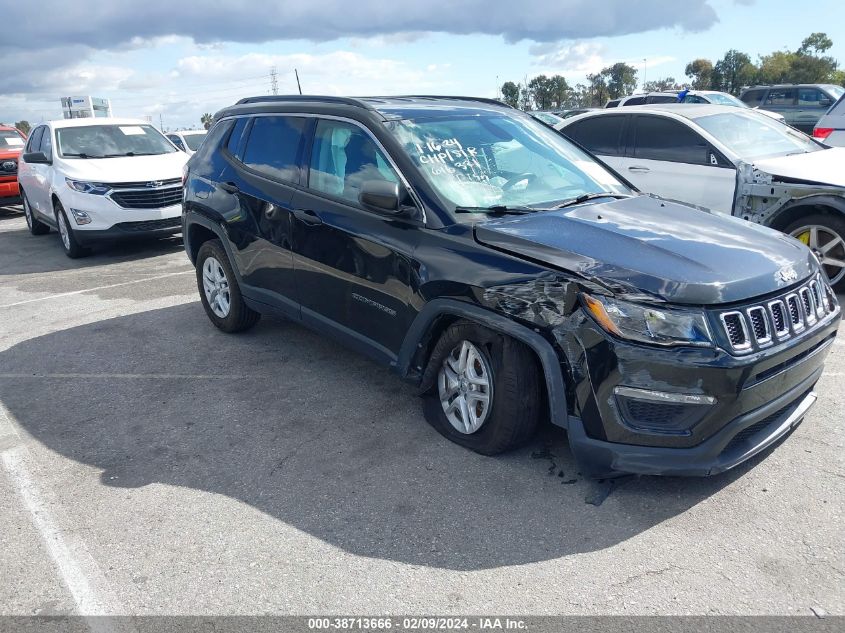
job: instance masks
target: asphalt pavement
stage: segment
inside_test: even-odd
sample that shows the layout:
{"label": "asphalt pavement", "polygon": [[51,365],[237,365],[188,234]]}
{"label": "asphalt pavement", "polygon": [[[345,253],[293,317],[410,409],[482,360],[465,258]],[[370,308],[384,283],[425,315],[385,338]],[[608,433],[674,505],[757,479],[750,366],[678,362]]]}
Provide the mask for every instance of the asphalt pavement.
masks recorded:
{"label": "asphalt pavement", "polygon": [[787,441],[728,474],[706,479],[632,477],[612,484],[587,481],[578,474],[562,430],[545,428],[530,447],[495,458],[478,456],[446,441],[425,422],[414,389],[384,368],[299,325],[264,318],[251,332],[229,336],[214,329],[201,308],[192,268],[178,238],[98,249],[88,259],[70,260],[62,253],[57,233],[32,237],[19,210],[0,210],[0,614],[480,614],[845,614],[845,342],[837,340],[818,388],[819,403]]}

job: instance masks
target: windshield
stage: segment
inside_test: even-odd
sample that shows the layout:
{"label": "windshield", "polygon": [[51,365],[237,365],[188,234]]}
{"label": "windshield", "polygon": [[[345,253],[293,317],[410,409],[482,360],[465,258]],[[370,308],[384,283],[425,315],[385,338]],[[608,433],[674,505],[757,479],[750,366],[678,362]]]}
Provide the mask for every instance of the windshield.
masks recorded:
{"label": "windshield", "polygon": [[748,161],[765,157],[778,156],[819,151],[824,149],[804,134],[758,113],[731,112],[698,117],[695,122],[721,142],[742,159]]}
{"label": "windshield", "polygon": [[177,151],[158,130],[149,125],[128,125],[100,125],[60,128],[56,130],[58,148],[61,156],[68,158],[97,158],[142,155],[156,155],[176,152]]}
{"label": "windshield", "polygon": [[737,107],[748,108],[748,105],[732,95],[721,93],[713,93],[705,95],[711,104],[732,106]]}
{"label": "windshield", "polygon": [[834,96],[834,100],[837,100],[842,97],[845,92],[845,88],[840,86],[832,85],[827,87],[828,91]]}
{"label": "windshield", "polygon": [[0,150],[8,149],[19,150],[24,146],[24,140],[15,130],[0,130]]}
{"label": "windshield", "polygon": [[456,207],[525,206],[547,207],[556,203],[590,193],[610,192],[629,195],[630,190],[597,162],[550,129],[526,116],[500,115],[484,116],[457,114],[445,118],[393,121],[386,124],[408,153],[423,175],[439,193]]}
{"label": "windshield", "polygon": [[205,133],[194,133],[190,134],[186,133],[182,135],[185,141],[185,142],[190,150],[194,151],[198,150],[200,146],[206,135]]}

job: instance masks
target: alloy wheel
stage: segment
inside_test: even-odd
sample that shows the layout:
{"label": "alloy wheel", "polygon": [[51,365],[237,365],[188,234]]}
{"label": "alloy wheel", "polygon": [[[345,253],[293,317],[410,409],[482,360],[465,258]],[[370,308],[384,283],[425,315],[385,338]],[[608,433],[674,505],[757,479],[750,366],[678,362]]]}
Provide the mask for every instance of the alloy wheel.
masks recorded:
{"label": "alloy wheel", "polygon": [[492,408],[493,389],[492,372],[485,354],[471,342],[465,340],[454,347],[441,366],[438,376],[438,393],[443,410],[449,423],[461,434],[471,434],[477,432],[488,419]]}
{"label": "alloy wheel", "polygon": [[202,277],[203,287],[206,299],[210,308],[215,315],[221,318],[226,318],[229,314],[231,308],[229,284],[224,269],[218,260],[214,256],[209,256],[203,261]]}
{"label": "alloy wheel", "polygon": [[58,226],[60,235],[64,246],[66,250],[70,251],[71,247],[69,229],[66,223],[65,217],[63,212],[59,211],[57,215],[58,215]]}
{"label": "alloy wheel", "polygon": [[790,234],[809,247],[815,254],[828,276],[832,285],[835,285],[845,277],[845,239],[828,227],[820,225],[809,225],[807,226],[799,227]]}
{"label": "alloy wheel", "polygon": [[23,203],[24,213],[27,225],[30,230],[32,229],[32,221],[31,210],[28,201],[24,195]]}

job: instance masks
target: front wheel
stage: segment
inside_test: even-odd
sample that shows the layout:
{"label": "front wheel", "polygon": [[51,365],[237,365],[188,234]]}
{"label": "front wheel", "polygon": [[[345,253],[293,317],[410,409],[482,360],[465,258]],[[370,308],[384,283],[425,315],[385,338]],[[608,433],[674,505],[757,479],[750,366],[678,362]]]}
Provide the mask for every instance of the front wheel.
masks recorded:
{"label": "front wheel", "polygon": [[810,248],[816,255],[829,278],[834,290],[838,292],[845,292],[845,219],[838,216],[817,214],[805,217],[798,220],[787,227],[784,232],[796,238]]}
{"label": "front wheel", "polygon": [[89,254],[89,251],[80,244],[76,237],[76,233],[73,228],[61,203],[56,201],[54,207],[55,216],[64,252],[70,258],[75,259]]}
{"label": "front wheel", "polygon": [[462,321],[451,326],[443,335],[432,352],[429,371],[436,371],[435,385],[425,396],[425,417],[436,430],[452,441],[482,454],[491,455],[512,449],[524,443],[533,435],[540,421],[542,406],[541,373],[535,358],[529,348],[512,338],[467,321]]}

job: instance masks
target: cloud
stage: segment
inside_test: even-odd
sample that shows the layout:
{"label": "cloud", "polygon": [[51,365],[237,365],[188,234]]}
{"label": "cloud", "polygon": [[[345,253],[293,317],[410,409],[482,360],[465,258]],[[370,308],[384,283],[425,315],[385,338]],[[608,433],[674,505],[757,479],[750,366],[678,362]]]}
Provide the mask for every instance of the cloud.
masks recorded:
{"label": "cloud", "polygon": [[642,68],[643,58],[647,58],[647,68],[651,69],[675,61],[674,57],[663,55],[646,55],[636,58],[621,59],[610,56],[606,45],[596,42],[577,42],[573,43],[545,43],[532,45],[529,49],[529,53],[536,56],[534,65],[543,68],[542,72],[548,74],[552,73],[582,76],[595,73],[617,62],[624,62],[638,69]]}

